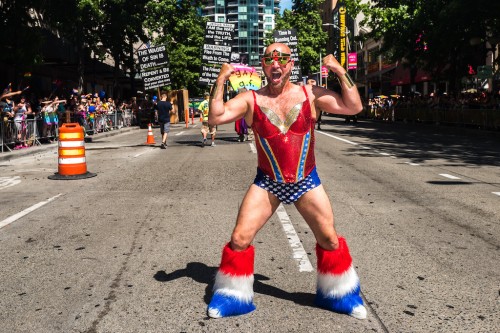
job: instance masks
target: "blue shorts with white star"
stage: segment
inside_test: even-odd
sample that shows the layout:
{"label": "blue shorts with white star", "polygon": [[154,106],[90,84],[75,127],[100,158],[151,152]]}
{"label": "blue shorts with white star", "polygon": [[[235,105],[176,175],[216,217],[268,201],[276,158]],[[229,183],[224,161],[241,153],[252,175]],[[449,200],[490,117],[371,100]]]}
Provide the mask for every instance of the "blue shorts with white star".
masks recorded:
{"label": "blue shorts with white star", "polygon": [[262,172],[258,167],[257,170],[257,174],[253,183],[274,195],[284,204],[291,204],[295,202],[304,194],[322,184],[320,180],[315,167],[308,176],[296,183],[280,183],[273,180]]}

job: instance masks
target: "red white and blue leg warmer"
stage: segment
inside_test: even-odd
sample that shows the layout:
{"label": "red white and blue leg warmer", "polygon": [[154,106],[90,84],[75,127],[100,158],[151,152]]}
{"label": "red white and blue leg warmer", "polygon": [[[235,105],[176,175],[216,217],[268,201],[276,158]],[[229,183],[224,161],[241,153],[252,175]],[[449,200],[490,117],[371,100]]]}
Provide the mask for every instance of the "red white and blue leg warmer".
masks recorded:
{"label": "red white and blue leg warmer", "polygon": [[345,238],[339,237],[339,248],[332,251],[323,250],[317,243],[316,251],[318,262],[317,294],[314,302],[319,306],[338,313],[347,314],[359,319],[366,319],[367,312],[360,294],[360,284],[358,276],[352,264],[352,260]]}
{"label": "red white and blue leg warmer", "polygon": [[257,307],[253,304],[254,260],[254,248],[252,245],[243,251],[236,251],[232,250],[229,243],[223,248],[221,263],[215,278],[214,293],[208,307],[208,317],[217,318],[240,315],[252,312]]}

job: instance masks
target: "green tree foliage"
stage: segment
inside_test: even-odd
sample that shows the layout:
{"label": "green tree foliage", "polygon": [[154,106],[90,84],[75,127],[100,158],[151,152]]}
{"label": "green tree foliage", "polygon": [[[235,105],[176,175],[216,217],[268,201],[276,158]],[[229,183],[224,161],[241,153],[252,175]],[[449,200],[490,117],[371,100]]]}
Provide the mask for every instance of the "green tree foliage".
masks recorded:
{"label": "green tree foliage", "polygon": [[[319,7],[325,0],[294,0],[292,10],[285,10],[282,15],[276,15],[276,25],[275,30],[281,30],[293,28],[297,29],[298,33],[298,41],[299,57],[303,74],[311,74],[319,71],[319,60],[320,52],[323,57],[326,52],[326,42],[328,35],[322,25],[324,23],[333,23],[331,22],[322,22]],[[362,10],[368,6],[361,3],[361,0],[345,0],[344,2],[347,8],[347,12],[349,16],[354,17]],[[267,39],[267,43],[272,43],[272,33]]]}
{"label": "green tree foliage", "polygon": [[[300,63],[303,74],[311,74],[319,71],[319,53],[325,55],[327,34],[322,28],[322,23],[319,10],[319,6],[322,0],[294,0],[292,10],[285,10],[282,16],[276,15],[276,23],[275,30],[284,30],[293,28],[297,30],[298,38],[298,46]],[[269,38],[268,44],[272,41]]]}
{"label": "green tree foliage", "polygon": [[[6,63],[15,65],[13,69],[17,74],[31,70],[33,66],[41,62],[41,54],[43,42],[43,36],[40,24],[40,17],[36,15],[35,9],[40,7],[39,1],[29,0],[18,0],[14,1],[0,1],[0,38],[2,45],[2,52],[0,52],[0,62]],[[18,89],[18,82],[14,82],[14,89]]]}
{"label": "green tree foliage", "polygon": [[[104,49],[111,54],[115,62],[114,79],[114,85],[116,88],[120,66],[130,75],[133,89],[135,72],[134,44],[147,40],[143,28],[143,23],[146,19],[146,14],[145,7],[149,0],[104,0],[101,5],[105,14],[102,19],[102,28],[99,32],[99,39]],[[116,89],[112,90],[116,93]]]}
{"label": "green tree foliage", "polygon": [[171,89],[179,89],[184,88],[188,89],[191,95],[199,97],[202,93],[202,88],[198,86],[198,81],[201,64],[201,52],[204,39],[204,34],[206,19],[201,16],[199,10],[201,4],[201,0],[184,1],[170,0],[160,0],[156,1],[150,1],[147,6],[147,18],[144,25],[153,44],[158,45],[167,44],[167,52],[169,59],[171,80],[172,82]]}
{"label": "green tree foliage", "polygon": [[454,90],[459,88],[460,79],[467,75],[468,65],[475,67],[484,64],[486,56],[486,39],[498,43],[500,36],[500,5],[499,1],[479,0],[381,0],[372,2],[372,6],[364,11],[367,16],[366,23],[372,30],[368,36],[384,42],[381,51],[391,56],[393,61],[405,59],[411,69],[411,76],[413,80],[417,68],[425,68],[432,72],[434,79],[446,79],[450,81]]}
{"label": "green tree foliage", "polygon": [[97,46],[100,41],[100,32],[102,28],[102,22],[105,14],[100,0],[80,0],[76,1],[56,0],[45,2],[45,6],[41,11],[45,21],[52,31],[56,31],[63,38],[75,45],[78,58],[78,72],[79,90],[82,90],[84,73],[85,58],[90,56],[91,51],[100,54],[99,50]]}

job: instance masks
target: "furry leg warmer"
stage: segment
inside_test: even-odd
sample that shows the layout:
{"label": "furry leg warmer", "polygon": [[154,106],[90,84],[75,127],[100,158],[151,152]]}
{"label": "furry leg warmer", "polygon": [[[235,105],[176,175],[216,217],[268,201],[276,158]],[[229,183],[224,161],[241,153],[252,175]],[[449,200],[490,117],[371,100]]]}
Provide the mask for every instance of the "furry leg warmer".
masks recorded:
{"label": "furry leg warmer", "polygon": [[339,237],[339,248],[333,251],[326,251],[317,244],[316,249],[318,264],[317,293],[315,300],[317,306],[336,312],[350,315],[359,319],[366,319],[367,312],[360,294],[360,284],[358,276],[352,264],[352,260],[345,238]]}
{"label": "furry leg warmer", "polygon": [[240,315],[252,312],[257,307],[253,304],[254,260],[254,248],[252,245],[243,251],[233,251],[228,243],[223,250],[221,262],[220,266],[215,278],[214,293],[208,307],[208,315],[213,318],[217,318]]}

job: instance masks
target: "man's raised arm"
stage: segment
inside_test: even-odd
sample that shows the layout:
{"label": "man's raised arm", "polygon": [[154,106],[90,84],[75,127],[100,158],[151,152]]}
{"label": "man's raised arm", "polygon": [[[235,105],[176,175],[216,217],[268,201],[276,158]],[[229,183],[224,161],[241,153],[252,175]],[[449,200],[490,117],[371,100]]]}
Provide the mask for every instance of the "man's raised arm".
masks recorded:
{"label": "man's raised arm", "polygon": [[316,104],[324,111],[331,113],[353,115],[362,111],[363,107],[357,87],[350,76],[347,72],[331,54],[323,58],[323,65],[333,72],[338,76],[341,87],[341,95],[338,94],[332,91],[317,87],[313,91],[316,98]]}
{"label": "man's raised arm", "polygon": [[224,63],[221,68],[219,75],[211,90],[209,102],[209,125],[217,125],[232,122],[243,117],[247,110],[247,103],[244,97],[240,94],[226,103],[224,103],[223,95],[224,96],[225,83],[234,71],[234,67],[230,64]]}

